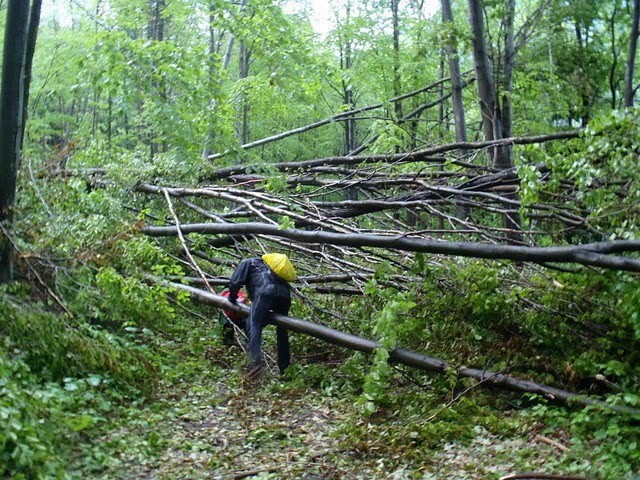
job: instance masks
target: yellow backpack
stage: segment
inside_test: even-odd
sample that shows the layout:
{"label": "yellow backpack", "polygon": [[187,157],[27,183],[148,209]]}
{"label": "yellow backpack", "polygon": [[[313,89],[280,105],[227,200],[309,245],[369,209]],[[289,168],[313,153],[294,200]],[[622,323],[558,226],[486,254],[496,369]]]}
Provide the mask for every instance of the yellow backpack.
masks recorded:
{"label": "yellow backpack", "polygon": [[262,256],[263,261],[266,263],[277,276],[288,282],[292,282],[296,280],[297,276],[296,271],[294,267],[287,256],[288,255],[277,253],[270,253]]}

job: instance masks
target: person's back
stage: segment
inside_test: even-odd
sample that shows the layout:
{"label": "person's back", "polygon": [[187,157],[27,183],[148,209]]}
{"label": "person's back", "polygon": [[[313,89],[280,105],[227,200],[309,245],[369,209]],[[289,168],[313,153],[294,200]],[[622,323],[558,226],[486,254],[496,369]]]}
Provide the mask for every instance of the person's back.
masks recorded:
{"label": "person's back", "polygon": [[282,285],[289,291],[289,287],[286,282],[275,275],[267,264],[259,257],[243,260],[238,266],[230,280],[230,290],[233,292],[236,287],[239,290],[243,284],[246,286],[249,296],[252,300],[263,290],[272,285]]}

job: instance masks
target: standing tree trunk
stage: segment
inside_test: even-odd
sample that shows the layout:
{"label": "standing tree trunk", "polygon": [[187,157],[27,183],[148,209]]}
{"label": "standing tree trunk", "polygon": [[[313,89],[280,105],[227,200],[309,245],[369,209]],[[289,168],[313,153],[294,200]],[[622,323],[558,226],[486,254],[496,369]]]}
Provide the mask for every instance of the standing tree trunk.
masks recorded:
{"label": "standing tree trunk", "polygon": [[[353,61],[353,54],[352,47],[353,41],[350,37],[351,33],[351,0],[348,0],[346,4],[346,24],[344,30],[343,39],[340,43],[340,65],[341,69],[344,73],[342,77],[342,86],[343,104],[347,110],[353,110],[355,107],[355,100],[352,82],[350,80],[350,71]],[[349,117],[343,122],[344,130],[344,153],[347,155],[357,149],[356,131],[356,121],[354,117]],[[350,187],[345,190],[348,200],[357,200],[358,196],[358,192],[356,187]]]}
{"label": "standing tree trunk", "polygon": [[[511,132],[511,108],[508,96],[509,91],[512,87],[512,73],[515,54],[513,35],[513,13],[515,9],[515,0],[506,0],[505,39],[505,68],[502,75],[502,85],[505,90],[503,100],[507,100],[507,109],[508,115],[505,122],[494,83],[492,66],[487,51],[484,28],[484,12],[482,0],[468,0],[469,8],[469,18],[472,35],[474,64],[478,88],[485,140],[498,140],[505,137],[504,132]],[[512,242],[521,242],[521,219],[518,212],[512,212],[503,215],[503,224],[507,231],[507,239]],[[505,170],[513,167],[512,149],[510,145],[493,147],[493,165],[496,169]],[[516,194],[505,195],[509,200]]]}
{"label": "standing tree trunk", "polygon": [[[244,86],[239,96],[239,118],[237,126],[237,132],[239,141],[242,145],[249,143],[249,111],[250,109],[246,92]],[[242,40],[239,47],[239,78],[240,80],[248,78],[249,74],[249,69],[251,50],[246,46],[246,42]]]}
{"label": "standing tree trunk", "polygon": [[639,32],[640,8],[640,0],[634,0],[634,7],[631,34],[629,48],[629,53],[625,75],[624,106],[628,108],[633,107],[634,95],[633,78],[636,54],[637,50],[637,43]]}
{"label": "standing tree trunk", "polygon": [[[590,121],[591,115],[591,99],[589,90],[583,82],[580,87],[581,109],[579,115],[582,127],[586,127]],[[580,24],[581,20],[582,19],[576,18],[574,27],[577,44],[579,48],[580,55],[585,55],[585,50],[589,45],[589,26]]]}
{"label": "standing tree trunk", "polygon": [[[393,96],[396,97],[400,96],[401,92],[400,61],[399,23],[398,10],[399,0],[391,0],[392,23],[393,31]],[[402,102],[403,101],[399,100],[394,103],[394,108],[396,121],[400,121],[403,117]]]}
{"label": "standing tree trunk", "polygon": [[[496,139],[494,132],[501,132],[502,128],[495,128],[494,124],[501,123],[497,110],[495,89],[494,85],[492,68],[489,60],[485,41],[483,7],[481,0],[468,0],[469,4],[469,20],[473,37],[472,44],[475,71],[485,140],[491,140]],[[494,153],[494,163],[496,158]]]}
{"label": "standing tree trunk", "polygon": [[609,20],[609,28],[612,62],[609,69],[609,87],[611,95],[611,108],[616,110],[617,100],[617,95],[619,80],[617,77],[618,63],[618,48],[616,44],[616,19],[618,8],[618,0],[614,1],[613,11]]}
{"label": "standing tree trunk", "polygon": [[[346,27],[343,41],[340,46],[340,63],[341,69],[345,74],[342,81],[343,104],[347,110],[353,110],[355,107],[355,102],[353,89],[353,85],[349,79],[349,71],[352,67],[353,60],[352,41],[349,37],[350,33],[351,15],[351,4],[349,0],[346,6]],[[344,150],[345,154],[356,149],[356,123],[354,118],[349,118],[344,122],[345,136],[345,143]]]}
{"label": "standing tree trunk", "polygon": [[21,121],[22,129],[20,141],[20,148],[22,147],[24,140],[25,127],[28,114],[27,110],[28,106],[30,87],[32,75],[31,75],[33,60],[37,38],[41,10],[42,0],[33,0],[30,14],[25,63],[25,68],[23,92],[22,116]]}
{"label": "standing tree trunk", "polygon": [[[214,79],[216,62],[215,56],[217,52],[216,49],[216,41],[214,25],[214,15],[216,7],[214,1],[210,0],[209,7],[209,43],[207,55],[208,73],[208,93],[213,94],[215,83]],[[202,158],[205,159],[212,153],[210,142],[213,135],[211,124],[212,125],[214,120],[213,111],[216,105],[215,96],[210,102],[209,108],[207,111],[207,130],[205,137],[202,154]]]}
{"label": "standing tree trunk", "polygon": [[[442,14],[442,22],[445,27],[445,36],[444,49],[448,62],[451,81],[453,114],[457,142],[467,142],[467,135],[465,113],[462,95],[463,84],[462,77],[460,72],[458,54],[456,46],[456,42],[457,38],[455,33],[453,13],[450,0],[441,0]],[[463,219],[467,219],[471,217],[471,209],[465,201],[457,209],[457,215]],[[459,150],[458,157],[465,157],[467,153],[465,150]],[[439,218],[440,227],[444,229],[444,218]]]}
{"label": "standing tree trunk", "polygon": [[[25,77],[31,74],[26,70],[27,60],[28,42],[32,40],[35,48],[35,33],[29,38],[28,31],[36,32],[38,26],[34,24],[29,29],[29,2],[25,0],[10,0],[8,4],[4,42],[0,105],[0,224],[2,228],[0,235],[0,283],[10,282],[13,277],[11,242],[8,236],[13,217],[16,191],[17,175],[20,164],[20,152],[24,126],[23,122],[25,95]],[[35,0],[33,8],[38,12],[32,12],[31,17],[35,23],[39,18],[40,2]]]}
{"label": "standing tree trunk", "polygon": [[[149,20],[147,36],[149,40],[160,42],[164,41],[164,33],[165,27],[164,18],[165,0],[149,0]],[[155,137],[155,131],[152,126],[149,133],[150,161],[154,158],[159,151],[159,146]],[[163,103],[167,102],[166,82],[162,79],[158,80],[155,79],[151,81],[153,85],[159,93]],[[163,144],[163,150],[166,150],[166,144]]]}
{"label": "standing tree trunk", "polygon": [[[506,0],[504,24],[504,65],[502,75],[502,101],[501,105],[502,123],[502,138],[509,138],[513,136],[512,127],[512,117],[511,94],[513,90],[513,75],[516,53],[515,49],[514,32],[515,0]],[[508,161],[509,167],[513,166],[512,152],[509,148],[509,159]]]}
{"label": "standing tree trunk", "polygon": [[450,0],[441,0],[442,12],[442,21],[444,25],[448,27],[446,31],[445,51],[448,61],[451,80],[452,96],[452,102],[457,142],[467,142],[467,136],[465,114],[464,106],[462,96],[463,83],[460,71],[458,53],[456,47],[456,38],[454,32],[453,24],[454,20]]}
{"label": "standing tree trunk", "polygon": [[[214,81],[215,69],[217,62],[215,59],[217,51],[214,35],[214,30],[213,26],[215,7],[215,2],[212,0],[209,5],[209,26],[210,37],[208,62],[209,60],[210,88],[211,93],[216,90],[215,85],[221,85],[220,75]],[[208,130],[205,137],[202,158],[206,158],[211,155],[211,142],[215,135],[212,124],[215,122],[215,118],[218,108],[217,102],[215,96],[211,101],[209,113],[209,122]],[[221,71],[227,71],[230,62],[235,41],[235,36],[230,32],[225,52],[222,58]],[[238,15],[242,12],[245,6],[246,0],[240,0],[238,7]]]}

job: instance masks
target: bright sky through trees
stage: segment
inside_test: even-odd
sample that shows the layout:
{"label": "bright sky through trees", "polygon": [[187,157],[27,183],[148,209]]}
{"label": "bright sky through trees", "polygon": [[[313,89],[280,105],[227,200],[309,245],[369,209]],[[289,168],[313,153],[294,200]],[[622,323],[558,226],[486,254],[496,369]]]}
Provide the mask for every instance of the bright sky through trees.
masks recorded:
{"label": "bright sky through trees", "polygon": [[[289,13],[301,13],[309,6],[309,18],[314,29],[314,31],[323,36],[327,34],[335,25],[335,15],[333,12],[341,0],[309,0],[306,6],[304,2],[300,2],[293,0],[285,2],[283,6],[284,10]],[[429,17],[435,13],[440,7],[440,0],[425,0],[423,8],[425,16]]]}

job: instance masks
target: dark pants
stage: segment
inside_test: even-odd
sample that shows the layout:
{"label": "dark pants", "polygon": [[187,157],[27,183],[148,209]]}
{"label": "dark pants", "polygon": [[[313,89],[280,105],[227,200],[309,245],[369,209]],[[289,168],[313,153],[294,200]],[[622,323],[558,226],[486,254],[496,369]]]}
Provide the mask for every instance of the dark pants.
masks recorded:
{"label": "dark pants", "polygon": [[[261,346],[262,336],[262,331],[267,323],[270,310],[281,315],[287,315],[291,304],[291,300],[288,286],[272,284],[267,286],[256,293],[256,298],[252,298],[252,304],[249,318],[246,327],[248,339],[247,352],[251,358],[251,362],[255,364],[260,364],[264,362]],[[278,365],[282,373],[290,365],[290,350],[288,332],[285,328],[276,325],[277,352],[278,354]]]}

